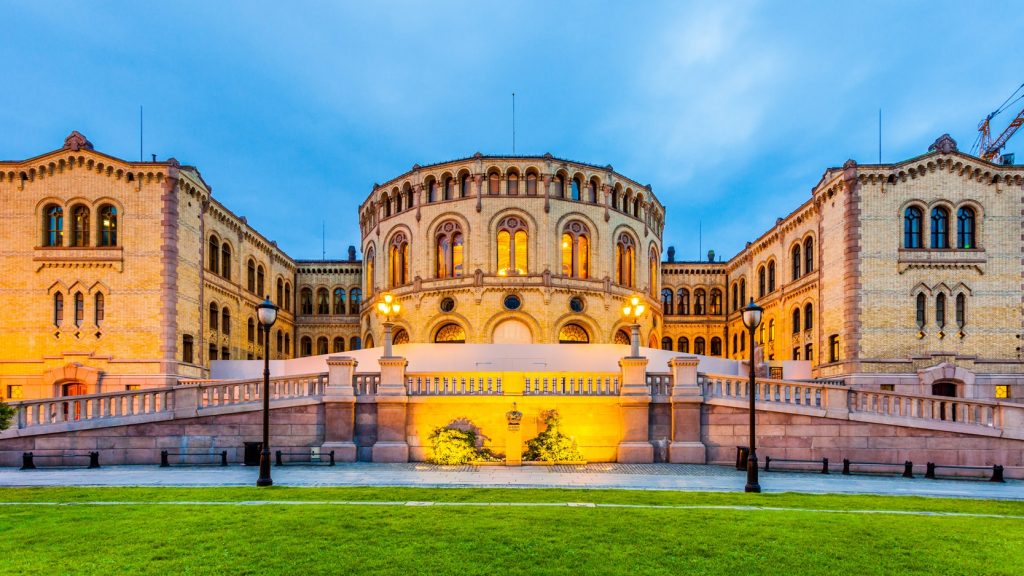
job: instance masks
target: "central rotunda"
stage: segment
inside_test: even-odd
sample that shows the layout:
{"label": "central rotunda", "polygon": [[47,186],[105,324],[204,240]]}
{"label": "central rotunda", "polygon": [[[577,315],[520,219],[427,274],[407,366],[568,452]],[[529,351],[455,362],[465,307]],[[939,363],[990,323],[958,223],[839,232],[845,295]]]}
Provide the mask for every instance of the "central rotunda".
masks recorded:
{"label": "central rotunda", "polygon": [[648,185],[641,185],[605,167],[558,159],[551,156],[485,156],[477,153],[473,157],[425,166],[415,165],[410,171],[375,188],[360,208],[365,297],[359,321],[365,347],[372,347],[384,332],[373,302],[386,291],[402,303],[402,313],[394,321],[394,343],[422,342],[453,343],[629,343],[627,320],[622,317],[622,302],[632,295],[642,295],[651,311],[641,324],[641,342],[657,348],[662,320],[657,298],[665,211]]}

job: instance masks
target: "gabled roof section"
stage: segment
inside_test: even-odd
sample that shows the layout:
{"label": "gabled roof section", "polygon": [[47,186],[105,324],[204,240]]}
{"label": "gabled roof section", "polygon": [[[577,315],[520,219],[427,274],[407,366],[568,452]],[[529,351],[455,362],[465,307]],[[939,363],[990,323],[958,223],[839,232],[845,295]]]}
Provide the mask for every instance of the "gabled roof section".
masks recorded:
{"label": "gabled roof section", "polygon": [[62,147],[33,157],[21,160],[0,160],[0,166],[9,165],[31,165],[51,156],[59,156],[68,152],[83,152],[128,166],[135,166],[158,167],[164,166],[177,168],[181,164],[176,160],[172,158],[165,161],[149,162],[140,161],[136,162],[114,156],[95,150],[93,143],[84,135],[75,129],[65,139]]}

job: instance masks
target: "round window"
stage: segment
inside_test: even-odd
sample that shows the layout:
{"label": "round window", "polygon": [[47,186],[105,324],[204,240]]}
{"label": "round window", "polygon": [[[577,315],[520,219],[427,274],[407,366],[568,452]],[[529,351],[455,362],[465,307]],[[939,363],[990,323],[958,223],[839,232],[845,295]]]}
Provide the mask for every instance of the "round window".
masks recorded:
{"label": "round window", "polygon": [[504,306],[507,310],[518,310],[522,304],[520,299],[517,295],[511,294],[505,297],[503,302]]}
{"label": "round window", "polygon": [[453,311],[455,307],[455,302],[453,298],[450,297],[446,297],[441,300],[440,304],[440,308],[442,312],[448,313]]}
{"label": "round window", "polygon": [[569,307],[572,312],[579,313],[583,311],[585,307],[585,302],[581,297],[575,296],[570,299],[569,303]]}

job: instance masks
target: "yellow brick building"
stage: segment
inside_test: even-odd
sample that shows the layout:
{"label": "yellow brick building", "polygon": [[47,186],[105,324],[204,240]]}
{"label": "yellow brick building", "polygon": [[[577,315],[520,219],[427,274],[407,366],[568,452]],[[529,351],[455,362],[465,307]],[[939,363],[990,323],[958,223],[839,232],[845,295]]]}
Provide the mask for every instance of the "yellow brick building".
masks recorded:
{"label": "yellow brick building", "polygon": [[946,135],[925,155],[892,165],[846,165],[826,170],[808,200],[729,259],[697,262],[662,261],[665,210],[650,188],[611,169],[552,157],[482,156],[420,167],[374,187],[358,211],[363,259],[351,247],[346,260],[295,260],[216,200],[197,169],[177,162],[130,162],[102,154],[76,131],[60,149],[28,160],[0,163],[4,250],[0,255],[1,289],[11,304],[0,308],[0,397],[14,399],[158,386],[208,375],[211,360],[263,358],[263,335],[255,320],[254,306],[268,295],[282,310],[270,336],[270,359],[336,353],[382,343],[383,329],[372,303],[387,290],[404,306],[395,321],[395,342],[627,342],[622,300],[638,293],[652,310],[642,320],[642,343],[684,352],[746,359],[751,353],[738,311],[750,297],[766,309],[756,340],[768,365],[791,359],[810,361],[813,377],[840,378],[850,385],[973,397],[1020,396],[1022,388],[1024,167],[994,165],[960,152]]}

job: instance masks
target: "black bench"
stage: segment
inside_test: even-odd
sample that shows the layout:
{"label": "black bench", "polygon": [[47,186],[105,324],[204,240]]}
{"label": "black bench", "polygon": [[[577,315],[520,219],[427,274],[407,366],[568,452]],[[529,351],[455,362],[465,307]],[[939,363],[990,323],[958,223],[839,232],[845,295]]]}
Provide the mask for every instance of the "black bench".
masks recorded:
{"label": "black bench", "polygon": [[[227,451],[223,449],[219,454],[206,451],[201,451],[195,450],[191,451],[187,450],[174,451],[162,450],[160,456],[161,458],[160,467],[170,467],[169,456],[176,456],[186,458],[194,456],[199,457],[213,457],[220,456],[219,466],[228,466]],[[216,465],[216,461],[209,464]]]}
{"label": "black bench", "polygon": [[770,471],[770,467],[772,462],[781,463],[798,463],[805,464],[809,463],[816,464],[821,464],[821,474],[829,474],[829,462],[828,458],[823,458],[820,460],[785,459],[772,458],[766,455],[765,460],[764,471]]}
{"label": "black bench", "polygon": [[[326,463],[324,462],[320,453],[314,453],[312,450],[303,452],[287,452],[279,450],[275,452],[276,459],[275,466],[283,466],[287,463],[281,457],[286,455],[293,456],[307,456],[310,460],[289,460],[287,464],[296,464],[300,463],[316,465],[323,464],[330,466],[335,466],[335,458],[333,449],[328,454],[330,460]],[[313,459],[316,455],[316,460]]]}
{"label": "black bench", "polygon": [[[857,462],[844,459],[843,462],[843,469],[842,474],[847,475],[851,474],[850,469],[850,465],[888,466],[899,466],[898,463],[869,462],[865,461]],[[914,478],[913,471],[913,462],[908,460],[903,463],[904,471],[903,469],[902,477],[907,478]]]}
{"label": "black bench", "polygon": [[37,469],[35,463],[35,459],[46,458],[61,458],[61,465],[63,465],[63,459],[68,458],[88,458],[88,465],[85,467],[91,469],[100,468],[98,451],[92,451],[87,453],[71,453],[49,454],[35,454],[32,452],[27,452],[23,453],[23,463],[20,469],[23,470]]}
{"label": "black bench", "polygon": [[992,482],[1005,482],[1004,477],[1004,469],[1002,465],[984,466],[941,465],[929,461],[926,465],[926,471],[925,478],[936,479],[936,468],[962,469],[983,470],[992,470],[992,475],[988,480]]}

